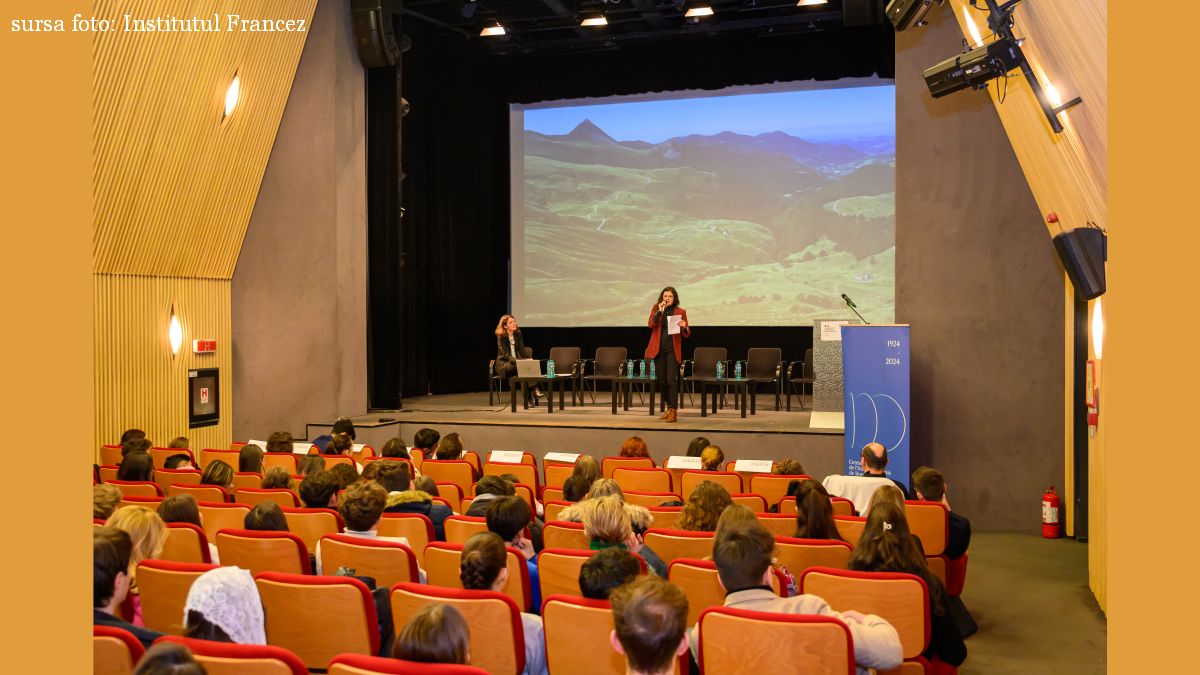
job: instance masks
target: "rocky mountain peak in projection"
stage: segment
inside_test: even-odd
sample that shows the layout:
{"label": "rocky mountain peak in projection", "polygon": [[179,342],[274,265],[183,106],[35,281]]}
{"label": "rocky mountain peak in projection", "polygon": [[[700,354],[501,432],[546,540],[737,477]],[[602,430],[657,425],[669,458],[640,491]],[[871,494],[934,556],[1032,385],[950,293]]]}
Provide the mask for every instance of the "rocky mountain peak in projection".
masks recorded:
{"label": "rocky mountain peak in projection", "polygon": [[589,119],[586,118],[567,134],[560,137],[565,140],[569,140],[591,142],[616,143],[617,142]]}

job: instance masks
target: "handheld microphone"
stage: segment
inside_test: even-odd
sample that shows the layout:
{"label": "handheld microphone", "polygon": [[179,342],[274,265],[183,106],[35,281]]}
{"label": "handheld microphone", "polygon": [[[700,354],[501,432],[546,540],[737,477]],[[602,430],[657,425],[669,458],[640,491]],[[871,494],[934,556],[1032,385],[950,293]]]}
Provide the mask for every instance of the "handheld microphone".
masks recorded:
{"label": "handheld microphone", "polygon": [[856,304],[849,298],[847,294],[843,293],[841,296],[842,298],[849,307],[856,310]]}

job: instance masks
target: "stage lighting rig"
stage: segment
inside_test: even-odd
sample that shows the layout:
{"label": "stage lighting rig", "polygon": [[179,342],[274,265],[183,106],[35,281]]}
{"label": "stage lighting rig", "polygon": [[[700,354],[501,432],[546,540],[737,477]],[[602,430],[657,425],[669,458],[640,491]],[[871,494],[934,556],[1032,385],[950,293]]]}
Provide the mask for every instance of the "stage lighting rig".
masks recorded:
{"label": "stage lighting rig", "polygon": [[[995,39],[988,44],[977,46],[925,70],[924,77],[933,97],[938,98],[967,88],[980,89],[986,88],[989,82],[999,78],[1006,82],[1009,72],[1019,69],[1029,85],[1054,132],[1060,134],[1064,128],[1056,115],[1083,101],[1079,96],[1058,106],[1053,103],[1035,75],[1021,48],[1022,41],[1013,34],[1014,19],[1012,15],[1016,5],[1023,0],[1009,0],[1001,5],[995,0],[970,0],[970,6],[981,10],[980,4],[986,5],[987,23]],[[912,4],[925,3],[925,11],[916,8],[922,18],[933,0],[915,0]],[[889,17],[891,8],[905,0],[894,0],[889,5]],[[897,30],[901,30],[897,22]]]}
{"label": "stage lighting rig", "polygon": [[894,26],[896,31],[903,31],[910,27],[924,25],[924,17],[932,8],[935,3],[944,4],[945,0],[889,0],[885,9],[885,13]]}

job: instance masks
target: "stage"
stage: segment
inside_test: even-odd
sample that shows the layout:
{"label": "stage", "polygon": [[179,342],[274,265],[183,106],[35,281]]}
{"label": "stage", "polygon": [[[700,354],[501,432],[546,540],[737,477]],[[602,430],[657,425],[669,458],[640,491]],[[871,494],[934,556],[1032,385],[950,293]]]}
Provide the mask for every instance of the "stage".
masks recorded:
{"label": "stage", "polygon": [[[556,397],[554,413],[547,413],[545,404],[525,410],[518,400],[517,412],[511,412],[506,391],[495,405],[488,406],[488,392],[406,398],[403,410],[350,415],[356,426],[357,442],[380,448],[389,439],[398,435],[409,445],[416,431],[427,426],[442,433],[459,432],[467,449],[479,451],[496,450],[525,450],[539,457],[552,451],[587,453],[598,457],[617,454],[622,441],[633,434],[643,438],[659,464],[672,454],[683,454],[693,437],[704,436],[722,448],[727,459],[798,459],[809,474],[819,477],[842,471],[843,430],[810,427],[811,411],[799,409],[794,396],[792,412],[774,410],[774,395],[759,393],[756,413],[743,419],[734,407],[726,407],[703,418],[700,413],[698,393],[692,402],[684,392],[677,422],[670,425],[649,414],[647,401],[634,396],[627,412],[618,405],[618,415],[611,414],[610,392],[598,391],[594,404],[588,392],[583,405],[571,406],[570,392],[566,393],[565,408],[559,411]],[[328,419],[310,422],[305,429],[309,439],[328,432],[334,420]],[[811,405],[810,397],[805,397],[805,405]]]}

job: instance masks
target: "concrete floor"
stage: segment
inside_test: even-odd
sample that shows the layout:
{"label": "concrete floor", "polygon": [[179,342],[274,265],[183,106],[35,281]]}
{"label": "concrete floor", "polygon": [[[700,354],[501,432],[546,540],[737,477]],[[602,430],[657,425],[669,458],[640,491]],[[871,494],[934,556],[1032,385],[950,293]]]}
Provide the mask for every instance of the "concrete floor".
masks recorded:
{"label": "concrete floor", "polygon": [[964,674],[1047,673],[1105,673],[1107,624],[1087,585],[1087,545],[1067,539],[1047,540],[1034,535],[997,533],[975,533],[972,537],[967,579],[962,599],[979,625],[979,632],[967,639],[968,657],[960,671]]}

